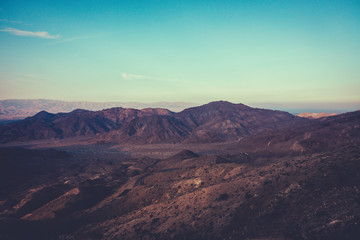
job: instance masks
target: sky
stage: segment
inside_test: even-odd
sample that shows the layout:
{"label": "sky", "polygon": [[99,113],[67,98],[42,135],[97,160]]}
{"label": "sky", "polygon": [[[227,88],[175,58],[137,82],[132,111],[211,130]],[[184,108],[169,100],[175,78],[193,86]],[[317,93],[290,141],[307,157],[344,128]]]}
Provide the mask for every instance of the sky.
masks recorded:
{"label": "sky", "polygon": [[282,106],[304,108],[315,106],[321,108],[341,107],[360,109],[360,1],[356,0],[317,0],[231,1],[227,0],[189,1],[135,1],[88,0],[84,1],[0,0],[0,99],[49,99],[75,101],[172,102],[186,102],[203,103],[220,100],[263,106]]}

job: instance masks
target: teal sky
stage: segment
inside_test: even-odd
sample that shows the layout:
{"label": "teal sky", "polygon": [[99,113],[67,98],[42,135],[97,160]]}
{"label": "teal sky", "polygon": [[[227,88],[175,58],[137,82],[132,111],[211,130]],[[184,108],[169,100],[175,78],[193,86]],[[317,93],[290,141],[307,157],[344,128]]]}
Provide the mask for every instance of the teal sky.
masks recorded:
{"label": "teal sky", "polygon": [[75,101],[135,101],[139,102],[180,101],[203,103],[220,99],[248,104],[259,103],[293,105],[304,107],[314,104],[330,106],[335,103],[345,106],[360,106],[360,2],[344,0],[336,1],[329,0],[239,1],[160,1],[108,1],[102,0],[74,1],[59,0],[36,1],[0,0],[0,99],[25,99],[40,98]]}

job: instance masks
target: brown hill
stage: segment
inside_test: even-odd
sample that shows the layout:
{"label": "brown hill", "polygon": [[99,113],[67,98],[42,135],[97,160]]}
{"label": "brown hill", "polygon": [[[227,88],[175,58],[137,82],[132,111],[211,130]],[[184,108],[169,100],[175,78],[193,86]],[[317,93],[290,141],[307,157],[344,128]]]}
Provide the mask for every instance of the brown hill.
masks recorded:
{"label": "brown hill", "polygon": [[287,129],[283,129],[256,136],[252,136],[246,139],[241,143],[243,147],[248,146],[252,148],[257,154],[264,153],[270,154],[276,152],[278,155],[280,152],[307,153],[323,152],[338,148],[349,146],[360,146],[360,112],[356,111],[325,118],[314,120],[304,124],[300,127]]}
{"label": "brown hill", "polygon": [[[106,239],[161,239],[239,239],[318,240],[357,239],[360,234],[360,112],[352,112],[318,120],[300,121],[298,126],[260,132],[237,142],[210,144],[159,144],[159,149],[173,150],[175,145],[185,146],[182,151],[164,159],[144,157],[135,158],[138,149],[126,153],[106,145],[76,146],[65,147],[61,150],[35,150],[16,148],[0,148],[0,239],[54,239],[61,240],[70,239],[89,240]],[[121,109],[110,109],[103,117],[122,126],[137,126],[137,132],[142,129],[141,124],[165,126],[179,120],[175,114],[156,115]],[[221,121],[220,115],[231,111],[221,112],[218,107],[225,103],[214,103],[198,109],[183,113],[186,117],[183,123],[194,129],[207,123],[214,116]],[[53,123],[64,117],[41,112],[37,118],[41,124]],[[222,108],[232,108],[236,117],[239,106],[244,112],[244,106],[228,105]],[[135,132],[140,137],[153,134]],[[89,112],[77,111],[71,114],[84,114]],[[146,126],[143,131],[151,131]]]}
{"label": "brown hill", "polygon": [[189,137],[184,141],[189,143],[196,142],[207,142],[238,141],[243,137],[270,130],[279,129],[285,127],[293,126],[301,122],[304,120],[286,112],[254,108],[241,104],[234,104],[224,101],[217,101],[198,107],[190,108],[176,114],[176,117],[189,126],[194,129]]}
{"label": "brown hill", "polygon": [[190,134],[192,129],[182,123],[172,116],[147,116],[133,119],[130,121],[123,124],[116,129],[100,136],[95,139],[96,142],[107,143],[141,144],[158,143],[177,143],[182,141]]}
{"label": "brown hill", "polygon": [[165,115],[169,115],[173,113],[165,109],[146,109],[142,110],[118,108],[113,108],[100,111],[75,110],[69,113],[63,113],[53,114],[43,111],[33,116],[21,121],[5,124],[0,126],[0,142],[22,141],[26,141],[46,139],[58,139],[80,137],[92,137],[98,134],[108,132],[134,119],[148,116]]}
{"label": "brown hill", "polygon": [[108,149],[100,149],[101,155],[92,146],[77,152],[70,148],[72,155],[57,151],[12,149],[0,148],[0,167],[4,187],[8,180],[16,180],[5,192],[0,190],[0,239],[18,240],[23,239],[72,239],[86,240],[105,239],[215,239],[270,239],[291,240],[314,239],[347,240],[356,239],[360,232],[360,202],[359,146],[338,148],[319,153],[309,153],[296,156],[273,153],[269,157],[253,155],[245,161],[233,161],[239,157],[245,158],[248,154],[220,156],[183,151],[167,159],[152,159],[146,158],[132,159]]}
{"label": "brown hill", "polygon": [[176,114],[165,109],[145,109],[141,110],[118,108],[114,108],[95,112],[83,110],[78,110],[68,113],[52,114],[43,112],[22,121],[6,124],[0,126],[0,142],[25,141],[48,139],[54,138],[58,139],[80,137],[97,137],[91,142],[108,142],[140,144],[155,143],[177,143],[181,142],[194,143],[205,143],[214,142],[237,141],[244,137],[266,131],[278,129],[295,125],[306,120],[292,115],[286,112],[253,108],[240,104],[233,104],[228,102],[220,101],[211,103],[198,107],[190,108]]}
{"label": "brown hill", "polygon": [[99,110],[117,107],[128,108],[140,109],[147,108],[164,108],[169,109],[172,111],[178,112],[188,107],[196,105],[192,103],[182,102],[164,102],[148,103],[126,102],[71,102],[54,100],[40,99],[8,99],[6,100],[0,100],[0,122],[5,121],[23,119],[32,116],[41,111],[46,111],[52,113],[70,112],[76,109],[82,109],[94,111],[99,111]]}

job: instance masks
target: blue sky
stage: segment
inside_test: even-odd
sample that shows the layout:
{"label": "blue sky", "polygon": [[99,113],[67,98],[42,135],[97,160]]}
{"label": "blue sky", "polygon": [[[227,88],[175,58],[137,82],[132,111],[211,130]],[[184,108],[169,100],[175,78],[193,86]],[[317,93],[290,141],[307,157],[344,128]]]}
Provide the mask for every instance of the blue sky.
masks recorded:
{"label": "blue sky", "polygon": [[202,103],[220,99],[248,104],[283,105],[304,107],[313,106],[331,107],[335,102],[339,107],[360,108],[360,1],[337,1],[289,1],[134,1],[34,1],[0,0],[0,98],[41,98],[76,101],[136,101],[140,102],[183,101]]}

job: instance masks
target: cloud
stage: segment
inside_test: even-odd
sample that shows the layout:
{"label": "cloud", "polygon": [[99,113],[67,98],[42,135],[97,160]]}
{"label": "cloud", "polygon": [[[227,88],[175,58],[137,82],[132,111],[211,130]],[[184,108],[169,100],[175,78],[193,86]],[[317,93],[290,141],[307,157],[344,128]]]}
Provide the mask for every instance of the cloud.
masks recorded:
{"label": "cloud", "polygon": [[5,28],[1,30],[0,31],[7,32],[8,32],[14,35],[20,36],[35,37],[49,39],[56,39],[60,37],[60,35],[59,34],[55,35],[51,35],[47,32],[43,31],[31,32],[33,31],[25,31],[12,28]]}
{"label": "cloud", "polygon": [[128,80],[132,80],[143,79],[147,78],[151,79],[152,78],[142,75],[133,74],[127,73],[123,73],[121,74],[123,79]]}

